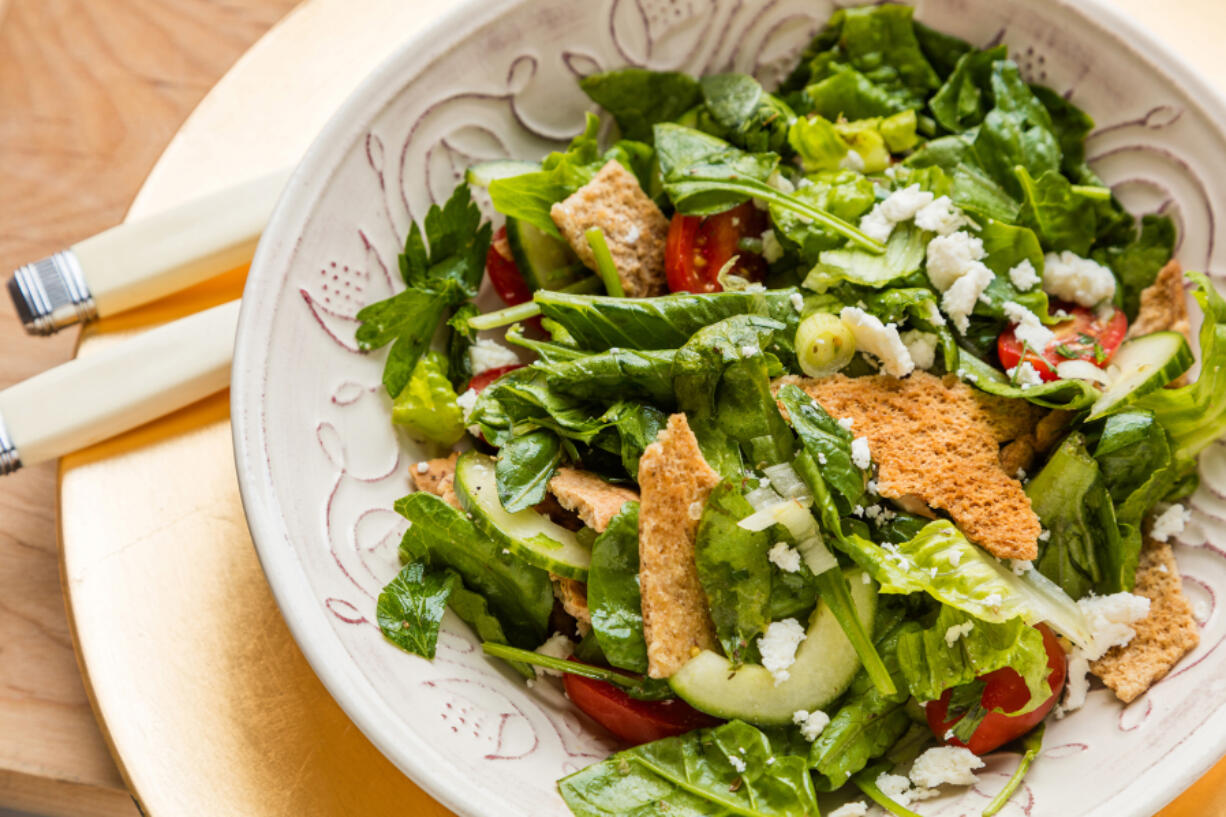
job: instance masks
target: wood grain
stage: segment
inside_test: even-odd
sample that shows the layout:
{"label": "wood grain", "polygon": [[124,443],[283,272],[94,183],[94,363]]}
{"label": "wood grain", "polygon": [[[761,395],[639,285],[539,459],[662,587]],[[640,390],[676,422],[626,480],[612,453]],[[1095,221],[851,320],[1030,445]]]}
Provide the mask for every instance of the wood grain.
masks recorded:
{"label": "wood grain", "polygon": [[[179,0],[0,0],[0,255],[0,274],[119,222],[163,148],[202,97],[243,51],[295,4],[297,0],[247,0],[237,3]],[[78,817],[136,814],[93,718],[74,658],[60,587],[55,526],[55,466],[48,463],[5,478],[0,496],[0,805]],[[48,339],[26,337],[6,296],[0,300],[0,388],[70,358],[76,343],[74,331]]]}

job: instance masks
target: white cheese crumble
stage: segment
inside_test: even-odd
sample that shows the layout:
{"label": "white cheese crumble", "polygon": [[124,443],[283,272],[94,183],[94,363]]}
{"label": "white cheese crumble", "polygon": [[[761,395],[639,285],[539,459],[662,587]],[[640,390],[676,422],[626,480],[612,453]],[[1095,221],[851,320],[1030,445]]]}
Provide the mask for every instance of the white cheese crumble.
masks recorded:
{"label": "white cheese crumble", "polygon": [[994,273],[981,262],[976,261],[942,294],[941,307],[961,332],[965,333],[969,326],[969,318],[976,304],[994,278]]}
{"label": "white cheese crumble", "polygon": [[937,236],[930,241],[927,247],[927,273],[930,280],[939,291],[943,292],[950,288],[956,280],[964,275],[986,255],[982,240],[964,231],[959,231],[946,236]]}
{"label": "white cheese crumble", "polygon": [[871,453],[867,439],[863,437],[858,437],[853,439],[851,446],[851,456],[853,464],[858,468],[862,470],[867,470],[871,465]]}
{"label": "white cheese crumble", "polygon": [[769,263],[774,263],[784,256],[784,250],[773,229],[768,229],[761,234],[762,246],[762,257]]}
{"label": "white cheese crumble", "polygon": [[787,669],[794,663],[797,650],[806,636],[805,630],[795,618],[788,618],[770,623],[764,634],[759,637],[758,645],[763,665],[771,674],[777,687],[791,676]]}
{"label": "white cheese crumble", "polygon": [[728,759],[731,766],[739,773],[743,773],[746,771],[747,765],[744,759],[735,755],[730,755]]}
{"label": "white cheese crumble", "polygon": [[863,801],[854,801],[845,804],[829,814],[829,817],[867,817],[868,811],[868,805]]}
{"label": "white cheese crumble", "polygon": [[902,189],[892,192],[881,204],[881,212],[884,218],[897,224],[915,218],[919,212],[934,202],[934,195],[927,191],[922,190],[918,184],[913,184]]}
{"label": "white cheese crumble", "polygon": [[793,713],[792,719],[794,724],[800,727],[801,735],[809,742],[815,741],[830,721],[829,715],[819,709],[812,712],[804,710],[798,710]]}
{"label": "white cheese crumble", "polygon": [[804,309],[804,297],[798,292],[794,292],[789,297],[790,302],[794,310],[798,313],[802,313]]}
{"label": "white cheese crumble", "polygon": [[850,431],[854,424],[854,418],[849,417],[837,418],[837,424],[844,429]]}
{"label": "white cheese crumble", "polygon": [[960,209],[956,207],[948,196],[940,196],[924,207],[915,215],[914,220],[916,226],[923,230],[934,232],[942,236],[947,236],[967,225],[968,221]]}
{"label": "white cheese crumble", "polygon": [[1091,596],[1081,599],[1077,603],[1086,619],[1092,640],[1088,647],[1074,646],[1068,661],[1068,678],[1064,700],[1056,709],[1056,717],[1061,718],[1084,705],[1089,688],[1088,675],[1090,662],[1102,657],[1111,647],[1127,645],[1137,633],[1131,625],[1147,617],[1151,601],[1143,596],[1123,592],[1105,596]]}
{"label": "white cheese crumble", "polygon": [[767,185],[781,192],[790,194],[796,190],[794,186],[777,168],[771,174],[766,181]]}
{"label": "white cheese crumble", "polygon": [[1066,301],[1070,301],[1086,307],[1093,307],[1114,296],[1116,284],[1112,271],[1090,259],[1083,258],[1067,250],[1058,254],[1050,253],[1045,256],[1045,266],[1042,281],[1044,291]]}
{"label": "white cheese crumble", "polygon": [[771,547],[767,554],[769,561],[785,572],[794,573],[800,570],[801,558],[798,551],[784,542],[778,542]]}
{"label": "white cheese crumble", "polygon": [[902,377],[914,371],[915,364],[902,340],[895,324],[883,324],[881,320],[858,307],[849,307],[842,308],[840,315],[842,322],[851,332],[859,349],[872,355],[881,361],[887,373],[895,377]]}
{"label": "white cheese crumble", "polygon": [[1184,531],[1186,524],[1191,520],[1191,513],[1181,504],[1173,504],[1154,519],[1149,535],[1156,540],[1162,542],[1168,541],[1171,536],[1176,536]]}
{"label": "white cheese crumble", "polygon": [[1028,346],[1035,352],[1040,354],[1045,351],[1055,337],[1053,332],[1042,324],[1038,316],[1032,311],[1013,301],[1009,301],[1003,304],[1003,310],[1007,319],[1014,324],[1014,334],[1018,341]]}
{"label": "white cheese crumble", "polygon": [[939,343],[939,336],[933,333],[913,329],[902,333],[900,337],[917,369],[931,369],[935,362],[936,356],[936,350]]}
{"label": "white cheese crumble", "polygon": [[1022,576],[1026,572],[1034,569],[1033,560],[1010,559],[1010,566],[1013,573],[1018,576]]}
{"label": "white cheese crumble", "polygon": [[510,349],[488,338],[479,338],[468,350],[474,376],[493,369],[521,363],[519,357]]}
{"label": "white cheese crumble", "polygon": [[756,346],[751,344],[746,344],[741,347],[741,355],[745,358],[750,358],[759,353],[760,349]]}
{"label": "white cheese crumble", "polygon": [[985,606],[995,609],[1000,607],[1003,603],[1003,597],[998,593],[992,593],[982,601]]}
{"label": "white cheese crumble", "polygon": [[416,469],[417,474],[425,474],[429,472],[430,468],[428,461],[424,461],[417,462]]}
{"label": "white cheese crumble", "polygon": [[[534,651],[539,654],[563,660],[568,659],[573,653],[574,645],[568,637],[561,633],[555,633]],[[538,677],[549,675],[561,677],[562,673],[558,671],[537,666],[534,668]]]}
{"label": "white cheese crumble", "polygon": [[1021,361],[1018,365],[1006,371],[1012,381],[1015,381],[1020,388],[1024,389],[1042,384],[1043,380],[1040,374],[1029,361]]}
{"label": "white cheese crumble", "polygon": [[904,807],[908,806],[913,801],[926,799],[937,796],[939,792],[934,789],[922,788],[912,788],[911,782],[906,776],[883,773],[877,777],[875,783],[879,790],[888,797]]}
{"label": "white cheese crumble", "polygon": [[1040,284],[1041,280],[1030,259],[1025,259],[1008,271],[1009,278],[1016,289],[1023,292],[1027,291]]}
{"label": "white cheese crumble", "polygon": [[946,746],[930,748],[916,759],[909,774],[910,780],[919,788],[934,788],[944,784],[966,786],[973,785],[976,781],[974,770],[984,768],[984,762],[967,748]]}
{"label": "white cheese crumble", "polygon": [[458,396],[456,402],[462,412],[463,419],[467,421],[469,414],[471,414],[479,395],[476,391],[470,388]]}
{"label": "white cheese crumble", "polygon": [[851,170],[860,173],[864,173],[866,169],[866,165],[862,156],[856,150],[849,150],[841,159],[839,163],[839,168]]}
{"label": "white cheese crumble", "polygon": [[874,240],[884,243],[888,240],[894,228],[894,223],[884,215],[882,206],[879,202],[865,215],[861,219],[859,225],[860,230]]}
{"label": "white cheese crumble", "polygon": [[974,621],[967,621],[959,625],[950,626],[945,632],[944,637],[947,646],[952,647],[957,640],[970,634],[974,628]]}

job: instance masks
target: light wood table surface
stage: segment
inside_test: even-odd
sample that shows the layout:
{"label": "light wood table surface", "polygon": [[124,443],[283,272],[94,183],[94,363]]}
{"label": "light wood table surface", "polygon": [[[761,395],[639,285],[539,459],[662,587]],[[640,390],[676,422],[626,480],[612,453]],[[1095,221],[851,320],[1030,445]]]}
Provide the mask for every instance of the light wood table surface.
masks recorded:
{"label": "light wood table surface", "polygon": [[[0,274],[119,221],[157,158],[192,109],[242,52],[295,4],[297,0],[246,0],[238,4],[201,0],[0,0]],[[77,666],[60,588],[55,467],[44,464],[0,481],[0,806],[74,817],[137,814],[94,717]],[[1226,58],[1217,45],[1226,17],[1219,0],[1185,0],[1162,8],[1146,0],[1118,0],[1212,79],[1226,77]],[[0,304],[0,388],[73,356],[75,332],[44,340],[26,337],[5,297]],[[172,197],[168,188],[191,178],[184,166],[194,161],[205,174],[214,160],[199,139],[173,147],[179,152],[145,187],[145,208]],[[1226,815],[1226,765],[1219,765],[1161,816]],[[217,397],[165,426],[166,434],[191,437],[193,430],[224,437],[225,401]],[[319,709],[324,731],[353,731],[309,674],[303,702]],[[309,672],[278,618],[262,632],[273,639],[265,648],[293,665],[295,673]],[[444,813],[412,788],[379,787],[384,798],[402,793],[407,814]],[[266,589],[258,587],[241,601],[247,612],[277,618]],[[391,767],[375,753],[366,757],[360,739],[352,745],[372,775],[387,775]],[[309,813],[360,813],[352,807],[372,803],[321,801]],[[237,283],[234,277],[203,292],[205,298],[225,297]],[[268,159],[254,147],[246,151],[249,172]],[[240,551],[235,557],[250,580],[254,556]],[[210,479],[230,480],[224,460]],[[74,519],[77,531],[88,530],[89,520]],[[153,810],[155,817],[190,810]],[[355,10],[372,5],[366,0],[353,0]],[[311,769],[325,773],[329,764],[316,762]],[[73,459],[76,465],[93,465],[88,457]],[[393,812],[374,808],[369,817]]]}

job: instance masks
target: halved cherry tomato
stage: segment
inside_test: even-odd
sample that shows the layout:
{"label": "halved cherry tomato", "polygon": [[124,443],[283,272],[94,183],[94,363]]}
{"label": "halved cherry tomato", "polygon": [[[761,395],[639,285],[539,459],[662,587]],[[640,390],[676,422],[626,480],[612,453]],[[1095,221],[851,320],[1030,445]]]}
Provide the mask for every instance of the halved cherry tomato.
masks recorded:
{"label": "halved cherry tomato", "polygon": [[715,726],[723,721],[696,710],[680,699],[671,699],[659,701],[645,701],[634,699],[613,684],[566,673],[564,680],[565,693],[577,707],[620,739],[634,745],[684,734],[694,729]]}
{"label": "halved cherry tomato", "polygon": [[492,368],[474,376],[470,381],[469,388],[479,394],[483,390],[498,379],[509,372],[522,367],[522,364],[513,364],[505,366]]}
{"label": "halved cherry tomato", "polygon": [[1067,669],[1066,657],[1051,629],[1044,623],[1036,627],[1042,634],[1050,671],[1048,679],[1053,694],[1035,709],[1023,715],[1010,716],[1003,713],[1020,709],[1030,700],[1030,694],[1022,677],[1013,668],[1005,667],[980,677],[986,684],[981,697],[981,704],[988,713],[966,743],[953,736],[946,738],[947,733],[964,715],[947,720],[951,690],[946,690],[938,700],[930,702],[925,706],[926,717],[933,734],[948,745],[966,747],[978,755],[983,755],[1026,733],[1041,722],[1055,704],[1065,684]]}
{"label": "halved cherry tomato", "polygon": [[1109,317],[1100,319],[1093,310],[1052,300],[1050,307],[1053,314],[1061,310],[1070,314],[1069,318],[1051,327],[1055,337],[1045,350],[1023,349],[1022,343],[1015,337],[1015,325],[1009,326],[998,338],[997,350],[1001,365],[1006,371],[1014,368],[1023,358],[1033,366],[1045,382],[1058,379],[1055,369],[1060,362],[1076,359],[1086,360],[1104,368],[1123,340],[1128,327],[1126,315],[1116,307]]}
{"label": "halved cherry tomato", "polygon": [[741,238],[758,238],[769,226],[766,214],[748,201],[732,209],[706,218],[675,214],[672,220],[666,246],[665,266],[670,290],[700,293],[720,292],[722,288],[717,279],[721,269],[736,255],[737,260],[730,272],[753,281],[760,281],[765,277],[767,265],[762,256],[738,248]]}
{"label": "halved cherry tomato", "polygon": [[492,285],[499,296],[509,307],[532,300],[532,292],[512,258],[506,236],[506,228],[502,227],[494,234],[486,259],[486,269]]}

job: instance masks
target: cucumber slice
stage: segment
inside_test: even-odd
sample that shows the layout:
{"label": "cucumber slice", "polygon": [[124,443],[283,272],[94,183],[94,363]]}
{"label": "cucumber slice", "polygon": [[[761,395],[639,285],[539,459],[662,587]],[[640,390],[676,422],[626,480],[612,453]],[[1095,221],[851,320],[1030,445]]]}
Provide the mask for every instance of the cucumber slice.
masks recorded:
{"label": "cucumber slice", "polygon": [[591,558],[590,545],[584,545],[575,534],[531,509],[509,514],[498,499],[494,459],[475,451],[468,451],[457,460],[454,487],[461,505],[481,531],[525,562],[560,576],[586,581]]}
{"label": "cucumber slice", "polygon": [[[790,678],[776,686],[772,675],[761,665],[747,664],[734,672],[728,659],[707,649],[688,662],[668,680],[675,693],[697,709],[718,717],[743,720],[760,725],[787,724],[797,710],[813,711],[827,706],[846,690],[861,666],[859,657],[826,603],[819,603],[811,618],[806,635],[789,670]],[[854,606],[866,630],[871,632],[877,603],[876,585],[862,581],[863,571],[851,570],[846,573]]]}
{"label": "cucumber slice", "polygon": [[538,171],[542,168],[538,163],[521,160],[507,159],[482,162],[469,167],[465,175],[465,179],[468,184],[486,189],[492,181]]}
{"label": "cucumber slice", "polygon": [[1194,361],[1192,351],[1181,333],[1163,330],[1127,341],[1118,348],[1109,367],[1119,372],[1091,408],[1090,420],[1101,418],[1144,395],[1164,386],[1188,370]]}
{"label": "cucumber slice", "polygon": [[590,274],[567,243],[546,233],[529,223],[508,217],[506,221],[507,237],[514,261],[531,289],[559,290]]}

